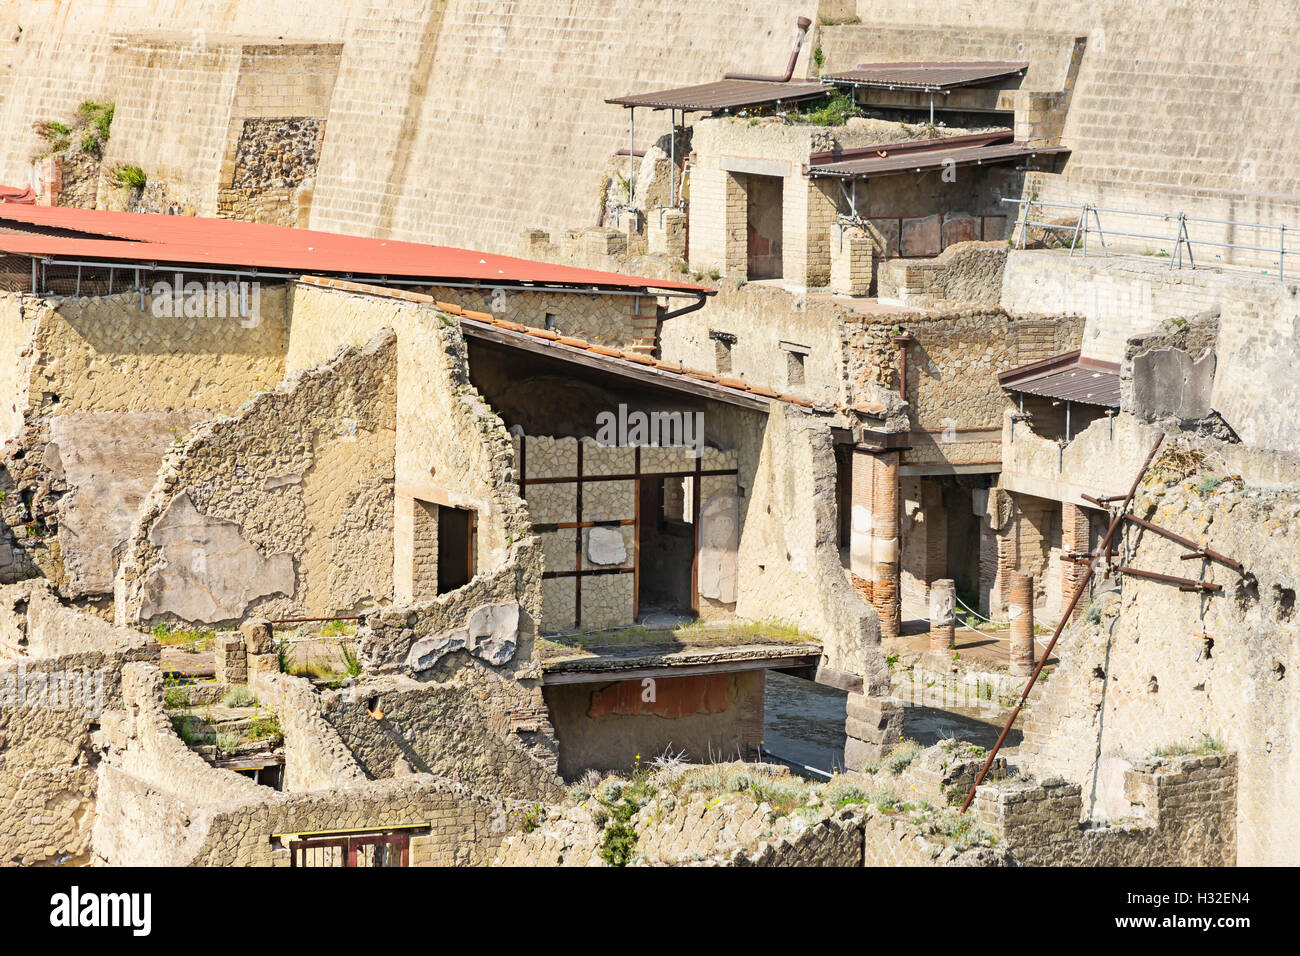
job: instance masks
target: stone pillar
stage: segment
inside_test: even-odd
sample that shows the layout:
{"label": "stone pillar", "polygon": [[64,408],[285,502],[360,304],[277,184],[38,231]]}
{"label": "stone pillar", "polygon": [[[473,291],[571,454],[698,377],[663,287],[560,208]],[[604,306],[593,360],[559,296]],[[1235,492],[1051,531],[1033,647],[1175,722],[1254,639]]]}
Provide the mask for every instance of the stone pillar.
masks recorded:
{"label": "stone pillar", "polygon": [[831,265],[830,270],[830,286],[833,291],[855,296],[869,295],[873,277],[874,243],[864,232],[836,224],[832,226],[830,238]]}
{"label": "stone pillar", "polygon": [[874,469],[872,518],[873,524],[872,547],[874,569],[873,586],[873,602],[879,615],[881,638],[896,637],[899,632],[901,613],[899,598],[899,528],[898,506],[899,488],[899,452],[893,451],[877,455]]}
{"label": "stone pillar", "polygon": [[955,646],[955,616],[956,600],[955,581],[951,579],[942,579],[932,583],[929,596],[930,636],[930,650],[947,651]]}
{"label": "stone pillar", "polygon": [[651,254],[665,255],[674,259],[685,259],[687,246],[686,212],[675,209],[651,210],[648,216],[647,234],[648,248]]}
{"label": "stone pillar", "polygon": [[215,678],[218,683],[234,684],[248,684],[248,666],[244,638],[240,632],[219,632],[215,640]]}
{"label": "stone pillar", "polygon": [[1010,594],[1008,614],[1010,620],[1009,663],[1011,674],[1015,676],[1027,676],[1032,673],[1035,661],[1033,606],[1033,579],[1031,575],[1015,572],[1010,575]]}
{"label": "stone pillar", "polygon": [[853,450],[851,460],[850,564],[855,586],[871,601],[871,586],[874,579],[874,570],[872,554],[873,478],[875,457],[868,452]]}
{"label": "stone pillar", "polygon": [[248,683],[255,693],[259,680],[270,674],[279,673],[279,659],[275,643],[272,625],[267,620],[260,618],[253,618],[241,623],[240,630],[246,654]]}
{"label": "stone pillar", "polygon": [[865,766],[879,761],[896,745],[903,735],[903,708],[900,702],[892,698],[867,696],[851,691],[847,698],[847,713],[844,769],[852,772],[861,771]]}
{"label": "stone pillar", "polygon": [[[1087,554],[1090,549],[1089,518],[1085,509],[1069,502],[1063,502],[1061,518],[1061,548],[1063,556],[1068,553]],[[1061,606],[1063,610],[1068,604],[1087,571],[1086,565],[1063,559],[1061,584],[1062,590]],[[1075,610],[1075,616],[1082,610],[1086,603],[1081,601]]]}

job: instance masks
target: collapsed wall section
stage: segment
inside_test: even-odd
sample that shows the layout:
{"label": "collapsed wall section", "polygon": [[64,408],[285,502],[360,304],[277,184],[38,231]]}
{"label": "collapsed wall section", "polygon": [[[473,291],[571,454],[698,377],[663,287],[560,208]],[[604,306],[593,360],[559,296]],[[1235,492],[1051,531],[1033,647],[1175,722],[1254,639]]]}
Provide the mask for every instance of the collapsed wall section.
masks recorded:
{"label": "collapsed wall section", "polygon": [[8,529],[9,566],[13,575],[37,571],[52,580],[66,597],[101,599],[111,593],[116,566],[134,518],[154,482],[161,459],[194,423],[228,411],[281,379],[285,341],[284,287],[262,289],[257,316],[173,314],[171,298],[129,293],[78,298],[44,298],[5,294],[0,321],[15,348],[5,365],[12,427],[6,447],[0,512]]}
{"label": "collapsed wall section", "polygon": [[255,611],[284,615],[344,613],[390,599],[396,388],[396,336],[391,332],[377,335],[363,348],[342,349],[329,364],[293,374],[274,390],[259,395],[238,414],[204,423],[166,456],[157,481],[136,522],[118,580],[117,612],[121,621],[237,622]]}
{"label": "collapsed wall section", "polygon": [[1132,512],[1244,564],[1243,574],[1215,561],[1181,560],[1187,548],[1129,524],[1118,548],[1128,564],[1142,570],[1201,580],[1222,589],[1204,594],[1184,592],[1174,584],[1121,574],[1119,595],[1104,598],[1065,632],[1059,647],[1062,662],[1034,705],[1021,749],[1022,760],[1035,771],[1063,773],[1083,783],[1083,815],[1116,819],[1131,812],[1124,773],[1153,754],[1223,747],[1236,752],[1239,766],[1237,826],[1242,864],[1293,863],[1299,851],[1284,821],[1294,801],[1288,782],[1297,772],[1294,746],[1300,713],[1287,686],[1300,645],[1294,611],[1295,569],[1288,529],[1300,514],[1294,492],[1276,483],[1276,461],[1245,448],[1184,439],[1157,458],[1135,501]]}

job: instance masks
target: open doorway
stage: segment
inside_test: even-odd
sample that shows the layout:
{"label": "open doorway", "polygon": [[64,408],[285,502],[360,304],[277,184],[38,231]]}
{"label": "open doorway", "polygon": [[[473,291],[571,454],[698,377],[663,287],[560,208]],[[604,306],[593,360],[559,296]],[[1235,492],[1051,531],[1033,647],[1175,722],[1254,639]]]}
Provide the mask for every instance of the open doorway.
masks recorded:
{"label": "open doorway", "polygon": [[747,277],[752,280],[783,277],[782,237],[783,231],[783,181],[781,177],[749,174],[745,178],[747,209]]}
{"label": "open doorway", "polygon": [[474,554],[475,524],[473,511],[446,506],[438,506],[438,594],[447,593],[468,584],[474,575]]}
{"label": "open doorway", "polygon": [[641,620],[651,613],[693,614],[695,601],[693,566],[696,544],[695,528],[691,503],[695,478],[666,477],[662,478],[643,478],[638,480],[639,510],[638,549],[640,562],[638,576],[638,616]]}

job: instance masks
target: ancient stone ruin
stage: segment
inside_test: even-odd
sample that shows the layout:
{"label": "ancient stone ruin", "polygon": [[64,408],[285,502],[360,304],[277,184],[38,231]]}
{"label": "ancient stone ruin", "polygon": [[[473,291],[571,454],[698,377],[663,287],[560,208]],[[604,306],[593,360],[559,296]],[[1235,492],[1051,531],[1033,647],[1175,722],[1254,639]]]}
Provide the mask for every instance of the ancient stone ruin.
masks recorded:
{"label": "ancient stone ruin", "polygon": [[[85,5],[81,17],[9,10],[0,210],[0,861],[14,866],[1229,866],[1300,863],[1296,600],[1300,474],[1297,185],[1277,107],[1294,93],[1295,57],[1267,95],[1252,78],[1261,37],[1296,33],[1267,11],[1225,22],[1211,50],[1201,17],[1171,17],[1155,31],[1136,7],[993,3],[974,15],[936,8],[923,26],[892,0],[691,3],[614,0],[600,17],[536,3],[548,31],[486,3],[427,4],[417,13],[330,0],[304,29],[304,4]],[[1225,110],[1252,133],[1225,144]]]}

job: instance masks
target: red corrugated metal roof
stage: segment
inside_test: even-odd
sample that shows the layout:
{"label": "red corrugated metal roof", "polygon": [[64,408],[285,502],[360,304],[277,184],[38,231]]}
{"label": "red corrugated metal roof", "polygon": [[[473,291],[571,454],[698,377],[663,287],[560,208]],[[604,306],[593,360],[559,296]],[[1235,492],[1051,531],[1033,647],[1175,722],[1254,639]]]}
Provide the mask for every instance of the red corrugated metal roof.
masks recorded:
{"label": "red corrugated metal roof", "polygon": [[[0,223],[24,223],[63,231],[65,235],[0,235],[0,251],[22,255],[208,267],[237,266],[302,273],[324,273],[505,283],[527,283],[636,289],[684,290],[712,294],[716,291],[699,285],[550,264],[450,247],[339,234],[223,219],[131,213],[0,203]],[[67,232],[83,233],[85,237],[67,236]]]}

